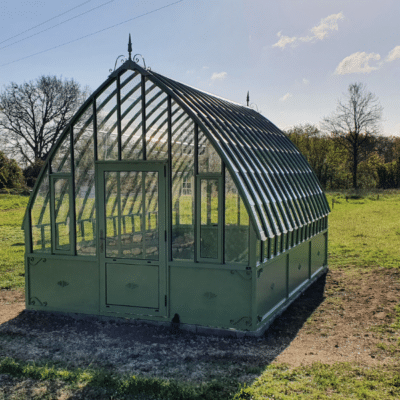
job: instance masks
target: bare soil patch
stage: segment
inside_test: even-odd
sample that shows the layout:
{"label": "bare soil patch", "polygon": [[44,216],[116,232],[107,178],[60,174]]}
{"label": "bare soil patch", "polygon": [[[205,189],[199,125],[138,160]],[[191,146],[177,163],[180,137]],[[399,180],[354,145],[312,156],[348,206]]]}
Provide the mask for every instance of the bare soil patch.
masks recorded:
{"label": "bare soil patch", "polygon": [[[274,361],[286,363],[292,366],[307,365],[317,361],[328,364],[345,361],[354,362],[370,366],[375,366],[381,364],[391,364],[398,359],[400,347],[397,351],[385,351],[381,347],[393,347],[400,337],[399,333],[389,327],[395,320],[394,307],[399,303],[400,293],[400,273],[396,270],[381,269],[351,270],[344,269],[328,272],[324,296],[324,300],[302,327],[286,349]],[[294,314],[304,315],[305,309],[312,300],[312,296],[292,306],[288,316],[284,315],[281,320],[296,318]],[[275,324],[275,328],[284,331],[288,323],[281,324]]]}
{"label": "bare soil patch", "polygon": [[22,312],[25,308],[25,297],[23,292],[15,290],[0,290],[0,325],[18,316],[18,314]]}
{"label": "bare soil patch", "polygon": [[[399,332],[389,327],[396,319],[394,308],[399,301],[400,289],[398,270],[376,269],[361,270],[352,268],[331,271],[315,283],[278,318],[262,338],[237,338],[197,335],[183,331],[174,331],[167,327],[153,326],[141,321],[109,320],[105,321],[91,317],[79,319],[57,314],[37,312],[21,312],[24,308],[23,294],[16,291],[0,291],[0,358],[7,356],[26,361],[47,362],[69,368],[104,368],[115,372],[200,383],[215,379],[250,383],[258,377],[263,368],[272,362],[282,362],[294,367],[315,362],[330,363],[347,361],[373,367],[395,364],[399,359]],[[9,377],[9,381],[3,376],[1,391],[22,388],[26,382]],[[56,389],[61,397],[58,385]]]}

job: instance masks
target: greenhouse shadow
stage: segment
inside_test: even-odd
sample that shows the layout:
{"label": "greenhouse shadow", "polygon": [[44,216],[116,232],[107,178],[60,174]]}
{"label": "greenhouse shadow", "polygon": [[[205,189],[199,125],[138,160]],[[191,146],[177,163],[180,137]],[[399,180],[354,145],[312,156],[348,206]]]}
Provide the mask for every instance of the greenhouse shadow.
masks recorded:
{"label": "greenhouse shadow", "polygon": [[12,320],[0,325],[0,345],[2,357],[12,357],[18,360],[52,364],[66,369],[83,368],[104,368],[108,371],[152,378],[173,379],[180,382],[205,383],[215,380],[226,381],[233,387],[239,382],[251,385],[271,362],[283,352],[296,337],[303,325],[324,299],[324,293],[326,274],[324,274],[275,320],[262,337],[245,337],[241,338],[196,334],[166,326],[155,326],[143,321],[116,319],[103,319],[93,316],[80,317],[56,313],[32,311],[25,311]]}

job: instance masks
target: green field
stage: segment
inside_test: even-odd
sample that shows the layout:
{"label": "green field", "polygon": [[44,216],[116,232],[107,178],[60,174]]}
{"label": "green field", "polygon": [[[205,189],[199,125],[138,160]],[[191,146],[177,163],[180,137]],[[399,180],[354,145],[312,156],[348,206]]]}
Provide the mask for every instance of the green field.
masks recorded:
{"label": "green field", "polygon": [[28,197],[24,197],[15,195],[0,195],[0,285],[0,289],[23,289],[25,281],[24,276],[24,234],[21,228],[23,218],[26,206],[28,202]]}
{"label": "green field", "polygon": [[[140,377],[119,376],[110,372],[87,370],[74,371],[61,366],[27,364],[19,361],[0,357],[0,373],[6,373],[19,379],[31,379],[45,382],[62,381],[72,390],[83,384],[104,389],[107,394],[105,398],[122,399],[140,393],[146,393],[149,399],[254,399],[396,399],[400,398],[400,372],[397,366],[381,365],[378,369],[354,363],[316,364],[294,368],[285,365],[273,363],[256,371],[258,377],[250,386],[233,385],[227,390],[224,381],[213,381],[201,387],[190,387],[185,383],[163,381]],[[400,265],[400,193],[394,191],[385,193],[367,195],[361,198],[346,198],[345,194],[333,193],[328,195],[328,201],[333,209],[329,219],[329,265],[332,270],[354,271],[377,268],[390,269],[398,269]],[[23,251],[23,233],[20,228],[28,197],[0,195],[0,288],[23,290],[24,282]],[[397,323],[391,325],[391,329],[400,330],[400,308],[394,304],[392,308],[397,309]],[[394,345],[398,351],[400,343]]]}

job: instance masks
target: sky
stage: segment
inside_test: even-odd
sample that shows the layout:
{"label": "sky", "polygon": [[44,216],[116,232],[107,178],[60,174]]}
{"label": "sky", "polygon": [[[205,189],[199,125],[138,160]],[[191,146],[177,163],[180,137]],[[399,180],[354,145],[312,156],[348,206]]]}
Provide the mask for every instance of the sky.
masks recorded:
{"label": "sky", "polygon": [[93,91],[108,77],[119,55],[127,56],[128,34],[132,34],[133,54],[142,54],[147,67],[163,75],[208,92],[245,105],[248,90],[251,105],[281,129],[309,123],[317,125],[335,111],[338,101],[344,99],[350,84],[360,82],[378,98],[383,109],[381,135],[400,135],[399,97],[400,93],[400,0],[147,0],[2,0],[0,10],[0,91],[11,82],[19,84],[35,79],[44,74],[75,80]]}

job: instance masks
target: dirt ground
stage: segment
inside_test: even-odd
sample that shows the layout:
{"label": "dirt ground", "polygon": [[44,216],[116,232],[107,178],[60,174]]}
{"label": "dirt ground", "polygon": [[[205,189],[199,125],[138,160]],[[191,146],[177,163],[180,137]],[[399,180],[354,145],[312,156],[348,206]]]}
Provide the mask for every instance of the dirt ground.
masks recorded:
{"label": "dirt ground", "polygon": [[[176,332],[167,327],[157,327],[138,321],[103,321],[95,318],[79,319],[50,313],[24,312],[24,295],[17,291],[0,291],[0,358],[8,356],[27,361],[44,361],[69,367],[101,367],[119,372],[152,377],[170,378],[197,383],[226,377],[250,383],[259,376],[259,369],[271,363],[286,363],[293,367],[314,362],[330,363],[348,361],[367,366],[391,365],[399,361],[399,332],[389,326],[395,321],[395,306],[399,303],[400,289],[400,271],[378,268],[373,270],[344,269],[331,271],[316,282],[276,320],[262,338],[237,338],[197,335],[183,331]],[[20,392],[29,383],[37,391],[50,383],[34,383],[0,375],[0,399],[13,390]]]}

